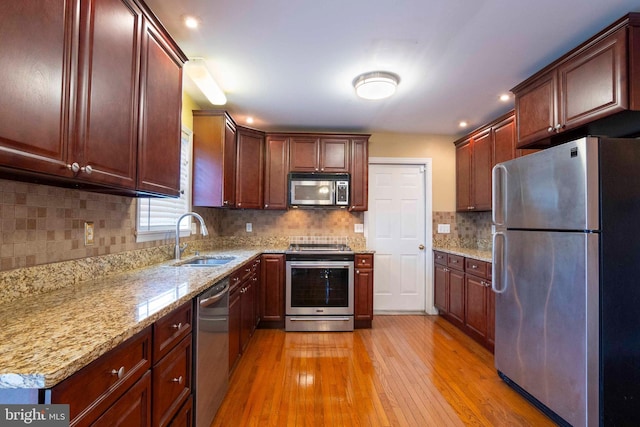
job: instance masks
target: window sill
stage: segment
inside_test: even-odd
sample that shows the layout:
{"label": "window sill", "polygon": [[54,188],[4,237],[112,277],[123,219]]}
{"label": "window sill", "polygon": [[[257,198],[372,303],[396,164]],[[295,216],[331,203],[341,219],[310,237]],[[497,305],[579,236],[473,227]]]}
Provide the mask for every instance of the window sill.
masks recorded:
{"label": "window sill", "polygon": [[[157,231],[136,231],[136,243],[147,242],[151,241],[164,240],[175,240],[175,230],[161,230]],[[191,235],[190,230],[180,230],[180,237],[187,237]]]}

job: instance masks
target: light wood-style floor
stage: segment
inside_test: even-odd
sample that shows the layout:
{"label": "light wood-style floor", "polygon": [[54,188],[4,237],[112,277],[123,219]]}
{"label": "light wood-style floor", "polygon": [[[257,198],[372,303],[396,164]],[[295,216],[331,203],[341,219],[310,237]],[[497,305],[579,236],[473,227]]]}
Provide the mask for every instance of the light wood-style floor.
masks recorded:
{"label": "light wood-style floor", "polygon": [[352,333],[295,333],[278,330],[257,330],[230,379],[230,388],[212,426],[477,426],[552,426],[552,422],[500,380],[493,366],[493,355],[445,321],[435,316],[375,316],[372,330],[358,330]]}

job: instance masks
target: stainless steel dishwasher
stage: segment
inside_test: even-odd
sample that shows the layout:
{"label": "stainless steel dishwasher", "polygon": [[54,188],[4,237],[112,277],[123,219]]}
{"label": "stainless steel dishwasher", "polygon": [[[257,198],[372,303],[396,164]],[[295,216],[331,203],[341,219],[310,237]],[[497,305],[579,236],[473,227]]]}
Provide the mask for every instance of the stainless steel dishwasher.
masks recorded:
{"label": "stainless steel dishwasher", "polygon": [[229,279],[224,279],[197,297],[196,316],[196,336],[194,356],[194,373],[195,427],[209,427],[226,393],[228,386],[229,364],[228,360],[229,305]]}

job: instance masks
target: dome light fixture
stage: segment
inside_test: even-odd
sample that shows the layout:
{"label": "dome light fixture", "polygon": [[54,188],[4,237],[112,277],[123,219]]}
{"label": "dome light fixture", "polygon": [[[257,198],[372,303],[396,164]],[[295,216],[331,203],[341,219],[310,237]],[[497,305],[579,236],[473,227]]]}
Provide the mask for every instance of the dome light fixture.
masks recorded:
{"label": "dome light fixture", "polygon": [[388,72],[378,71],[364,73],[358,76],[354,79],[353,83],[356,93],[360,98],[372,100],[384,99],[394,94],[399,83],[400,79],[396,74]]}

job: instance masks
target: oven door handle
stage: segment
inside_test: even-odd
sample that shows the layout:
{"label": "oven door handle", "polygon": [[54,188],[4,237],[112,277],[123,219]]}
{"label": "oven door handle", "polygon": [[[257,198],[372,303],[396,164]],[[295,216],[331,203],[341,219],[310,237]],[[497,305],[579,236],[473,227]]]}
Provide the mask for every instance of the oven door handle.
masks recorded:
{"label": "oven door handle", "polygon": [[317,262],[313,261],[302,261],[298,262],[294,261],[290,261],[289,264],[291,268],[337,268],[335,267],[349,268],[352,266],[353,262],[329,261],[321,261]]}
{"label": "oven door handle", "polygon": [[326,317],[320,318],[316,317],[312,318],[304,317],[289,317],[288,319],[291,321],[319,321],[323,322],[330,321],[349,321],[352,319],[349,317],[338,317],[328,316]]}

